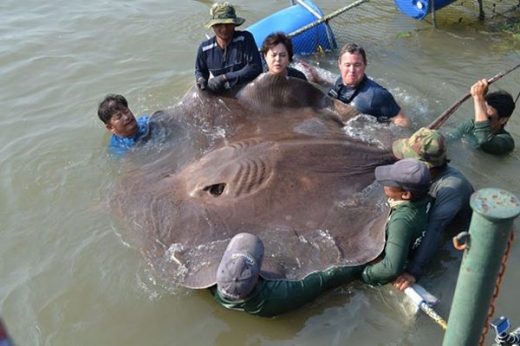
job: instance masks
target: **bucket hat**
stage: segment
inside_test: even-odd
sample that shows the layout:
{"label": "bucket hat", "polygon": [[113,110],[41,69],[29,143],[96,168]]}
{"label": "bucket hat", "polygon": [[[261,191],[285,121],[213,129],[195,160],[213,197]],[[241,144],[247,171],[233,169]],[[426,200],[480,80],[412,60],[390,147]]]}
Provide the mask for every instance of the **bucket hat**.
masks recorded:
{"label": "bucket hat", "polygon": [[236,16],[235,8],[227,2],[219,2],[212,5],[210,13],[211,19],[204,25],[208,28],[210,28],[214,25],[219,24],[233,24],[237,26],[242,25],[245,21],[245,19]]}

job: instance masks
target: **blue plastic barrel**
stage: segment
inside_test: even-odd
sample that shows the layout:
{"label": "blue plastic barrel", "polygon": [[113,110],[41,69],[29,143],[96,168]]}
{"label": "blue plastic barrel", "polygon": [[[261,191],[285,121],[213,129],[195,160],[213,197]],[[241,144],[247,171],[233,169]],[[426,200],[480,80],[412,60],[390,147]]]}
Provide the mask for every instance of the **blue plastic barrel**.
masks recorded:
{"label": "blue plastic barrel", "polygon": [[[275,13],[253,24],[245,29],[253,34],[256,44],[260,48],[264,40],[269,34],[279,31],[290,34],[305,26],[318,20],[323,17],[323,13],[311,0],[300,0],[321,17],[318,17],[307,8],[301,4],[297,3]],[[317,51],[319,47],[327,51],[337,48],[337,44],[332,31],[326,23],[322,23],[297,35],[292,38],[293,48],[294,54],[311,54]]]}
{"label": "blue plastic barrel", "polygon": [[[394,0],[397,6],[401,12],[416,19],[423,19],[431,10],[431,0]],[[456,1],[457,0],[434,0],[434,7],[435,11],[436,11]]]}

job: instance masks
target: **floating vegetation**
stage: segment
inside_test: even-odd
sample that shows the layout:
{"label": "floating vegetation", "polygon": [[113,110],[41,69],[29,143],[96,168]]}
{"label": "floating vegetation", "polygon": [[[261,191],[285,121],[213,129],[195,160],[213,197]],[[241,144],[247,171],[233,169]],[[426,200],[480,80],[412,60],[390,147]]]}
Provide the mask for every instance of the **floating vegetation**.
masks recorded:
{"label": "floating vegetation", "polygon": [[412,37],[413,35],[413,33],[409,31],[405,32],[401,32],[397,34],[396,38],[399,39],[407,39]]}
{"label": "floating vegetation", "polygon": [[489,31],[489,34],[499,41],[498,49],[503,52],[508,51],[513,51],[520,52],[520,13],[515,17],[496,17],[489,21],[487,30]]}

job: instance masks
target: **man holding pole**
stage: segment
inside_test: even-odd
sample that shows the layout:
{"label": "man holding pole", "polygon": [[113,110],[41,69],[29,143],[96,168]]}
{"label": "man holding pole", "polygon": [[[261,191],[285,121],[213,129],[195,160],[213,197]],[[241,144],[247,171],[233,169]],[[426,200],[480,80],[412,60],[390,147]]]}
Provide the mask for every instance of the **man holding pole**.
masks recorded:
{"label": "man holding pole", "polygon": [[514,150],[515,144],[511,135],[504,129],[515,108],[515,103],[511,94],[505,91],[501,91],[493,92],[488,94],[488,87],[489,83],[485,78],[476,82],[471,88],[471,95],[473,99],[475,111],[474,119],[469,119],[461,123],[451,132],[446,135],[449,140],[464,137],[472,144],[487,153],[495,155],[503,155],[509,153]]}

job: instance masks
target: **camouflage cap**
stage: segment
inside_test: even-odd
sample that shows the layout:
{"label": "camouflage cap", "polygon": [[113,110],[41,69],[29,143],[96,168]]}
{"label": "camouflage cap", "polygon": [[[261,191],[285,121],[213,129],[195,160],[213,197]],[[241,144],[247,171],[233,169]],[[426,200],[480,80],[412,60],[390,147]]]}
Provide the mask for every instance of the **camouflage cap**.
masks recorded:
{"label": "camouflage cap", "polygon": [[214,25],[219,24],[233,24],[237,26],[242,25],[245,21],[245,19],[236,16],[235,9],[232,5],[227,2],[217,2],[211,7],[210,11],[211,19],[204,25],[208,28],[210,28]]}
{"label": "camouflage cap", "polygon": [[409,158],[415,158],[425,162],[428,166],[430,168],[441,166],[446,163],[447,148],[445,144],[445,138],[440,132],[423,127],[414,133],[411,137],[397,140],[393,142],[392,149],[394,154],[398,159]]}

